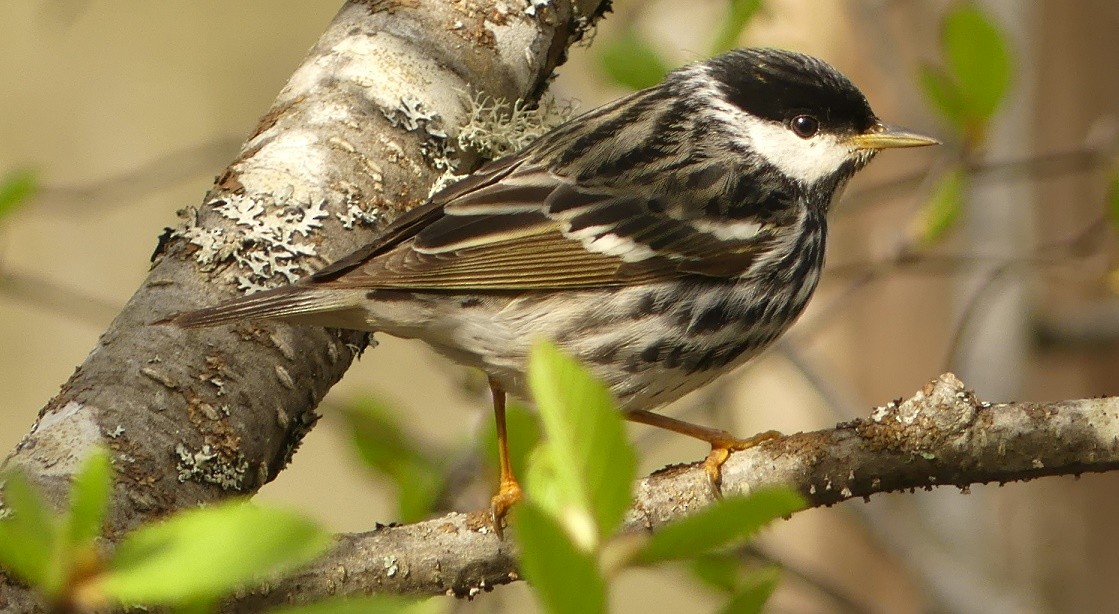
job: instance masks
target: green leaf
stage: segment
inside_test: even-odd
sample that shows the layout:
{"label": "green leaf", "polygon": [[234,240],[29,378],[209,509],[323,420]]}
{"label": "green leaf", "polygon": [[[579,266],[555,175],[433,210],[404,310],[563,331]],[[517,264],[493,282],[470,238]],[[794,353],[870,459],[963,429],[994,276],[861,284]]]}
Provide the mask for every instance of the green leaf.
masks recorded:
{"label": "green leaf", "polygon": [[996,25],[975,5],[969,3],[959,5],[945,16],[941,36],[948,69],[958,85],[966,103],[969,114],[974,121],[985,124],[994,114],[1009,90],[1012,76],[1012,68],[1008,44]]}
{"label": "green leaf", "polygon": [[397,412],[380,401],[370,398],[359,398],[345,408],[343,414],[350,428],[354,443],[362,459],[374,470],[384,473],[392,473],[400,459],[417,455],[416,447],[409,436],[405,433],[396,417]]}
{"label": "green leaf", "polygon": [[[511,465],[516,475],[523,475],[528,469],[528,457],[541,441],[542,436],[539,416],[522,405],[512,402],[507,408],[506,418],[508,445]],[[479,442],[482,453],[496,473],[499,467],[498,460],[496,426],[492,420],[488,420],[489,426]]]}
{"label": "green leaf", "polygon": [[441,493],[444,491],[445,477],[440,470],[433,465],[416,463],[404,466],[395,476],[398,490],[397,495],[398,516],[401,522],[406,523],[417,522],[430,517]]}
{"label": "green leaf", "polygon": [[550,344],[537,343],[531,351],[528,370],[529,387],[538,406],[551,452],[554,456],[554,471],[562,492],[571,497],[565,504],[593,517],[599,537],[609,536],[620,523],[631,501],[632,484],[636,471],[636,455],[626,436],[622,418],[604,384],[594,379],[583,367]]}
{"label": "green leaf", "polygon": [[0,182],[0,219],[2,219],[13,211],[39,189],[37,174],[30,170],[23,169],[10,171]]}
{"label": "green leaf", "polygon": [[742,561],[736,556],[725,554],[705,554],[693,559],[690,566],[693,576],[708,586],[727,593],[734,592],[739,583],[739,578],[742,567]]}
{"label": "green leaf", "polygon": [[82,548],[90,546],[101,533],[110,495],[112,475],[111,458],[106,450],[98,449],[89,456],[75,477],[71,488],[69,516],[67,520],[66,534],[68,543],[72,548]]}
{"label": "green leaf", "polygon": [[604,47],[599,57],[600,64],[605,72],[614,82],[635,90],[646,88],[659,83],[668,72],[668,68],[654,48],[649,45],[633,28],[629,28],[621,36]]}
{"label": "green leaf", "polygon": [[742,587],[728,602],[720,611],[720,614],[762,614],[765,605],[776,588],[780,577],[780,569],[773,567],[757,571],[745,580]]}
{"label": "green leaf", "polygon": [[23,474],[17,471],[9,471],[4,475],[3,498],[5,507],[0,512],[0,565],[30,584],[52,595],[59,582],[57,547],[57,524],[44,503]]}
{"label": "green leaf", "polygon": [[235,501],[179,513],[164,521],[142,527],[126,536],[112,556],[107,571],[93,582],[101,594],[124,603],[165,604],[181,604],[215,599],[247,583],[289,570],[312,560],[328,548],[331,537],[311,521],[290,512],[260,507],[241,501]]}
{"label": "green leaf", "polygon": [[373,595],[367,597],[330,599],[317,603],[305,605],[285,607],[269,611],[273,614],[423,614],[437,611],[432,605],[433,600],[425,602],[418,602],[413,599],[389,595]]}
{"label": "green leaf", "polygon": [[755,533],[771,521],[791,514],[805,507],[806,503],[800,495],[787,488],[769,488],[752,493],[748,496],[723,499],[708,507],[678,521],[666,525],[655,532],[637,557],[637,562],[644,564],[692,558],[745,539]]}
{"label": "green leaf", "polygon": [[593,556],[577,547],[563,528],[531,500],[521,502],[513,511],[514,521],[511,525],[521,546],[521,568],[541,602],[545,611],[551,614],[593,614],[606,612],[606,585]]}
{"label": "green leaf", "polygon": [[738,40],[741,33],[750,21],[762,7],[762,0],[728,0],[728,15],[721,23],[721,27],[712,44],[711,50],[713,55],[722,53],[738,47]]}
{"label": "green leaf", "polygon": [[[556,456],[547,441],[538,445],[529,458],[526,472],[524,476],[524,486],[527,496],[538,506],[554,518],[559,518],[564,514],[564,508],[572,498],[561,485],[561,480],[558,476]],[[597,533],[586,540],[592,542],[597,541]]]}
{"label": "green leaf", "polygon": [[932,66],[927,65],[920,68],[918,76],[919,83],[927,98],[946,120],[962,132],[966,129],[969,121],[965,102],[957,84],[940,69]]}
{"label": "green leaf", "polygon": [[961,215],[963,208],[963,197],[966,181],[966,172],[962,167],[957,165],[944,174],[937,183],[930,198],[915,218],[912,233],[917,241],[923,245],[929,245],[936,242],[955,226]]}
{"label": "green leaf", "polygon": [[343,412],[351,430],[352,439],[361,457],[371,469],[389,478],[397,488],[398,515],[402,522],[416,522],[430,515],[437,499],[444,487],[445,479],[442,466],[434,460],[404,431],[396,417],[398,413],[384,404],[371,398],[363,398],[354,403]]}

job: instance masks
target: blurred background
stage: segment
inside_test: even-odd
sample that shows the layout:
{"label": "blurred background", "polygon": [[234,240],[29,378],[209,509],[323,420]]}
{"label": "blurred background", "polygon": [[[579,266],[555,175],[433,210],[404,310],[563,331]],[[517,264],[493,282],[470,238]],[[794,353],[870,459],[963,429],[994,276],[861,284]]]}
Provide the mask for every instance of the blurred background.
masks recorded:
{"label": "blurred background", "polygon": [[[792,432],[825,428],[914,391],[943,371],[954,371],[986,401],[1049,400],[1118,394],[1119,309],[1114,237],[1119,198],[1119,76],[1119,5],[1109,0],[1045,1],[762,0],[617,0],[590,44],[575,48],[551,90],[556,100],[588,109],[728,46],[780,46],[819,55],[853,78],[884,119],[942,137],[940,149],[886,153],[855,179],[833,216],[828,272],[811,308],[780,346],[725,380],[678,403],[668,413],[744,434],[770,429]],[[149,255],[177,209],[198,203],[340,4],[279,0],[270,2],[27,0],[0,4],[0,271],[0,448],[10,450],[146,274]],[[786,567],[772,612],[1086,612],[1111,610],[1119,600],[1118,476],[1088,476],[893,495],[802,513],[766,532],[744,558]],[[382,337],[323,403],[323,418],[284,473],[262,491],[260,498],[297,507],[339,531],[363,530],[435,508],[480,509],[494,487],[487,470],[491,415],[480,377],[441,360],[420,344]],[[707,612],[717,607],[719,596],[681,570],[627,571],[611,594],[616,612]],[[398,504],[394,482],[408,482],[400,471],[379,471],[369,443],[386,433],[415,461],[408,471],[452,484],[451,492]],[[637,427],[630,430],[641,450],[642,470],[703,458],[703,444]],[[514,584],[469,603],[446,600],[445,612],[524,612],[535,608],[526,587]]]}

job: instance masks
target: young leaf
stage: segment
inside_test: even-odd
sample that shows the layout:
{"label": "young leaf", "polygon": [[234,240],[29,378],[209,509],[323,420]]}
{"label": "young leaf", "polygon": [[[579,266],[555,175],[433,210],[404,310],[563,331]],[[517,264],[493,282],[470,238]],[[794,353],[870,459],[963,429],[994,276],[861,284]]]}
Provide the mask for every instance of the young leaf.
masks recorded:
{"label": "young leaf", "polygon": [[355,402],[344,414],[350,427],[354,443],[362,458],[369,467],[389,478],[397,488],[398,515],[402,522],[414,522],[429,516],[439,494],[443,490],[445,479],[441,465],[429,457],[401,427],[394,411],[378,401],[366,398]]}
{"label": "young leaf", "polygon": [[330,543],[330,536],[311,521],[289,512],[259,507],[240,500],[184,512],[161,522],[144,526],[126,536],[114,553],[104,574],[94,579],[92,589],[107,597],[124,603],[179,604],[215,599],[247,583],[294,568],[311,560],[326,550]]}
{"label": "young leaf", "polygon": [[416,522],[431,516],[437,501],[445,486],[445,477],[438,468],[431,464],[412,463],[404,466],[393,476],[397,484],[397,506],[400,522],[407,523]]}
{"label": "young leaf", "polygon": [[599,58],[603,70],[615,82],[636,91],[659,83],[668,72],[668,68],[655,50],[631,28],[620,37],[604,47]]}
{"label": "young leaf", "polygon": [[692,559],[690,566],[693,576],[705,584],[720,591],[728,593],[734,592],[739,584],[739,578],[742,567],[742,561],[736,556],[728,554],[705,554]]}
{"label": "young leaf", "polygon": [[56,521],[24,475],[17,471],[10,471],[3,475],[3,494],[4,508],[0,508],[0,565],[30,584],[51,593],[58,581],[57,559],[58,543]]}
{"label": "young leaf", "polygon": [[917,241],[924,245],[928,245],[934,243],[955,226],[963,209],[963,193],[965,188],[966,172],[962,167],[957,165],[944,174],[937,184],[930,198],[915,219],[911,231]]}
{"label": "young leaf", "polygon": [[639,564],[650,564],[665,561],[693,558],[749,537],[771,521],[788,515],[803,508],[806,502],[800,495],[787,488],[769,488],[752,493],[748,496],[723,499],[692,515],[667,525],[657,530],[636,558]]}
{"label": "young leaf", "polygon": [[722,25],[712,45],[712,55],[716,55],[738,47],[738,39],[742,31],[762,6],[762,0],[728,0],[728,17],[722,21]]}
{"label": "young leaf", "polygon": [[927,98],[946,120],[962,132],[967,128],[969,120],[965,102],[957,84],[947,76],[940,68],[926,65],[920,68],[918,75],[919,83]]}
{"label": "young leaf", "polygon": [[766,603],[776,588],[780,574],[780,569],[772,567],[757,571],[746,579],[739,591],[734,595],[720,611],[720,614],[761,614]]}
{"label": "young leaf", "polygon": [[636,454],[627,439],[621,417],[604,385],[593,378],[583,367],[550,344],[541,343],[534,346],[530,356],[528,371],[529,387],[538,406],[551,451],[554,456],[554,470],[564,492],[573,496],[567,504],[586,511],[596,521],[598,536],[608,536],[618,526],[631,501],[631,489],[636,470]]}
{"label": "young leaf", "polygon": [[553,614],[587,614],[606,613],[606,585],[593,556],[577,547],[557,521],[542,510],[532,500],[524,500],[514,509],[512,526],[522,550],[521,567],[527,579],[532,585],[546,612]]}
{"label": "young leaf", "polygon": [[[572,499],[570,489],[565,489],[558,473],[556,456],[548,442],[544,441],[532,452],[527,460],[527,469],[523,476],[526,496],[542,510],[554,518],[560,518],[564,513],[564,509]],[[596,527],[590,536],[574,536],[577,542],[592,545],[599,540]]]}
{"label": "young leaf", "polygon": [[87,458],[79,472],[75,476],[71,490],[69,516],[67,520],[66,534],[67,542],[71,548],[79,548],[88,547],[101,533],[103,523],[108,504],[111,486],[111,457],[107,451],[100,449],[94,452]]}
{"label": "young leaf", "polygon": [[975,5],[966,2],[952,10],[945,16],[941,38],[948,67],[966,101],[970,117],[983,125],[992,117],[1009,90],[1012,74],[1010,55],[1007,42],[995,24]]}
{"label": "young leaf", "polygon": [[38,190],[38,179],[36,174],[29,170],[15,170],[9,172],[0,182],[0,219],[4,218]]}

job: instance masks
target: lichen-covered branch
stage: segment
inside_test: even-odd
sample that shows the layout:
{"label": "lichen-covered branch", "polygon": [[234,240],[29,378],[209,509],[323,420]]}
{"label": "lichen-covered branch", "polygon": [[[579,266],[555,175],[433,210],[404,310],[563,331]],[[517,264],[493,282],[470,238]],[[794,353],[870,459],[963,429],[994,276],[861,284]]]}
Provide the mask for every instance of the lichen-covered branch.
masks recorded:
{"label": "lichen-covered branch", "polygon": [[[255,491],[283,469],[303,436],[316,422],[315,406],[365,346],[366,335],[288,326],[247,324],[218,330],[187,331],[157,323],[170,314],[219,302],[243,291],[290,282],[371,240],[385,222],[425,199],[433,182],[452,164],[470,165],[470,153],[457,151],[455,132],[468,119],[471,96],[511,101],[538,97],[567,50],[608,6],[606,0],[419,2],[412,0],[350,0],[344,6],[288,82],[239,153],[198,206],[184,209],[179,227],[167,230],[157,246],[150,274],[5,463],[19,466],[55,507],[62,507],[77,463],[97,447],[111,448],[117,477],[108,524],[109,539],[148,520],[179,509]],[[27,594],[0,577],[0,610],[34,608]]]}
{"label": "lichen-covered branch", "polygon": [[[1026,480],[1044,476],[1107,471],[1119,468],[1119,397],[1043,403],[993,404],[979,401],[950,373],[932,382],[908,400],[890,403],[875,410],[871,417],[841,424],[833,429],[789,435],[733,455],[723,468],[723,493],[729,495],[780,484],[797,488],[814,507],[885,492],[951,485],[965,490],[974,484]],[[311,601],[329,596],[379,592],[420,595],[452,594],[466,597],[518,579],[515,553],[510,542],[491,533],[483,513],[451,515],[407,526],[381,528],[373,532],[338,536],[338,545],[330,554],[293,577],[241,595],[226,604],[228,611],[255,611],[268,604]],[[640,480],[624,530],[647,532],[712,503],[715,495],[706,474],[698,464],[670,467]]]}

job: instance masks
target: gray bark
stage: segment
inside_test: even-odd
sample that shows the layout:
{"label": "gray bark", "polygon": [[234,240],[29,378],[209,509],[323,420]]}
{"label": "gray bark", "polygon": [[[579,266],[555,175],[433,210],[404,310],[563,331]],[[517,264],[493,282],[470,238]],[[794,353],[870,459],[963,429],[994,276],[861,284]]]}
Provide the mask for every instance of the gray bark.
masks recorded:
{"label": "gray bark", "polygon": [[[183,211],[184,223],[161,238],[150,274],[59,393],[41,411],[34,426],[5,461],[26,473],[54,507],[61,508],[77,464],[98,446],[111,449],[117,477],[108,524],[109,540],[154,517],[232,496],[252,494],[281,471],[317,417],[315,406],[365,346],[366,335],[311,328],[250,324],[217,330],[187,331],[156,323],[170,314],[228,299],[244,288],[278,285],[330,262],[373,238],[383,223],[424,200],[440,170],[431,164],[450,154],[454,129],[466,120],[465,98],[473,93],[510,101],[538,97],[567,50],[608,6],[606,0],[556,0],[534,8],[522,0],[481,0],[471,3],[409,0],[347,1],[199,207]],[[31,610],[34,599],[7,580],[0,577],[0,610]]]}
{"label": "gray bark", "polygon": [[[814,508],[878,493],[948,486],[966,489],[973,484],[1025,480],[1046,476],[1108,471],[1119,468],[1119,397],[1043,403],[992,404],[980,401],[954,376],[949,373],[929,383],[909,399],[877,408],[869,418],[843,423],[833,429],[790,435],[732,455],[722,469],[722,492],[726,497],[769,486],[784,485],[797,489]],[[371,591],[400,594],[469,596],[519,579],[513,545],[491,534],[484,512],[468,514],[457,513],[413,525],[380,528],[368,533],[340,535],[333,551],[299,573],[277,583],[251,590],[226,605],[233,611],[256,611],[267,605],[290,602],[303,603],[333,595],[360,595]],[[665,468],[639,481],[622,530],[645,533],[713,503],[714,490],[700,463]]]}
{"label": "gray bark", "polygon": [[[55,507],[62,507],[76,464],[98,445],[111,448],[117,473],[108,538],[175,510],[254,492],[283,469],[301,438],[316,422],[315,405],[365,345],[363,334],[248,323],[230,329],[186,331],[153,323],[173,313],[230,298],[242,287],[273,285],[314,269],[372,239],[383,222],[424,200],[453,131],[465,118],[464,96],[474,91],[509,100],[538,96],[569,45],[606,6],[600,0],[553,0],[531,12],[522,0],[477,0],[472,3],[409,0],[349,1],[298,69],[234,161],[184,223],[161,242],[150,275],[6,462],[25,471]],[[884,491],[1024,479],[1048,475],[1111,470],[1119,466],[1119,400],[1113,398],[1041,404],[986,405],[977,401],[952,376],[945,376],[902,405],[881,407],[870,419],[843,424],[835,429],[789,436],[732,456],[723,471],[724,492],[737,493],[770,484],[791,484],[817,506]],[[229,610],[253,611],[270,604],[370,592],[468,595],[517,578],[514,547],[489,532],[483,515],[453,514],[433,521],[341,536],[334,551],[292,578],[247,591],[225,604]],[[626,527],[646,532],[713,501],[706,474],[694,465],[665,469],[640,481]],[[0,577],[0,611],[43,609],[28,591]]]}

